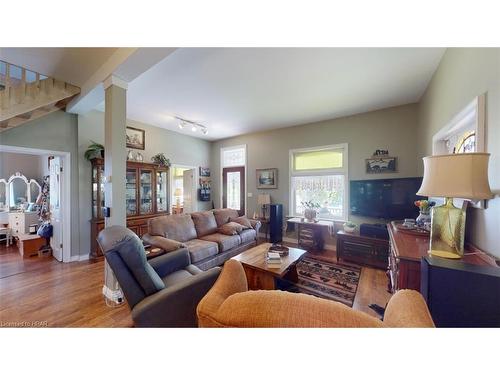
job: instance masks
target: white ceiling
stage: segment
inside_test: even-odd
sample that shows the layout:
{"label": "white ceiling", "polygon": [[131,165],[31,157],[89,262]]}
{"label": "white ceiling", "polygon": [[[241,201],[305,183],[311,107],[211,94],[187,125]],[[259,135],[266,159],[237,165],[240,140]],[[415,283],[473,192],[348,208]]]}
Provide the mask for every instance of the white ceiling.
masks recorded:
{"label": "white ceiling", "polygon": [[[128,118],[211,140],[224,138],[257,131],[290,126],[335,118],[418,101],[428,84],[444,52],[445,48],[180,48],[129,84],[127,109]],[[206,125],[210,131],[206,136],[186,130],[179,130],[177,121],[171,116],[178,116]]]}

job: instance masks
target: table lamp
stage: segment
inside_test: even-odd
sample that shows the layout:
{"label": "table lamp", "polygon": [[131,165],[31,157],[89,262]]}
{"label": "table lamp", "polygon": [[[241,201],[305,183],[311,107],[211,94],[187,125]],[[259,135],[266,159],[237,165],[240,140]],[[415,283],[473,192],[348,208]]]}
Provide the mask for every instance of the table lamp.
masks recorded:
{"label": "table lamp", "polygon": [[473,200],[491,199],[492,195],[488,180],[488,161],[490,153],[465,153],[461,154],[440,155],[424,157],[424,175],[422,184],[416,195],[432,197],[445,197],[445,204],[431,209],[431,229],[429,254],[445,258],[458,259],[464,255],[464,237],[465,233],[466,205],[459,209],[453,205],[453,198],[461,198]]}
{"label": "table lamp", "polygon": [[266,218],[266,215],[267,207],[265,207],[271,203],[269,194],[259,194],[257,203],[260,205],[262,205],[262,218]]}
{"label": "table lamp", "polygon": [[180,209],[180,198],[182,195],[182,189],[178,188],[176,188],[174,192],[174,196],[176,197],[176,208],[179,209]]}

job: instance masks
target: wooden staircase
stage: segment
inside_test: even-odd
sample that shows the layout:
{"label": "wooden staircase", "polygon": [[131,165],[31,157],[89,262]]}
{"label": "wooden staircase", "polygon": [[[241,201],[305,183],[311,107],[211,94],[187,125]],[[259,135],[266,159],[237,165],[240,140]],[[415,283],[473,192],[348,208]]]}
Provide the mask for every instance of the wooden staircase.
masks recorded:
{"label": "wooden staircase", "polygon": [[0,61],[0,132],[8,130],[21,125],[27,122],[41,117],[55,111],[64,109],[69,101],[80,93],[80,88],[59,80],[49,77],[44,76],[36,72],[29,71],[24,68],[15,66],[6,62]]}

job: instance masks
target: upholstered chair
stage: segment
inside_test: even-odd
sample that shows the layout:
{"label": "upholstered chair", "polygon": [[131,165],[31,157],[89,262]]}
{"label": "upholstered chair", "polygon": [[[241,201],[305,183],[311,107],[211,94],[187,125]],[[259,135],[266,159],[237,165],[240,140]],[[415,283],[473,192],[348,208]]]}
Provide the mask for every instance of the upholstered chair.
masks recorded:
{"label": "upholstered chair", "polygon": [[387,306],[383,321],[362,312],[354,310],[338,302],[328,300],[305,294],[280,291],[248,291],[246,276],[242,264],[235,260],[229,260],[225,264],[220,276],[212,288],[200,302],[197,308],[199,327],[324,327],[343,328],[368,327],[435,327],[423,297],[418,292],[411,290],[402,290],[393,295]]}
{"label": "upholstered chair", "polygon": [[191,264],[189,254],[186,249],[181,249],[159,256],[148,261],[142,242],[135,233],[125,227],[117,226],[111,226],[101,231],[98,236],[98,242],[109,265],[116,277],[131,310],[132,317],[136,327],[197,327],[196,308],[197,304],[212,286],[220,273],[220,268],[216,267],[205,272]]}

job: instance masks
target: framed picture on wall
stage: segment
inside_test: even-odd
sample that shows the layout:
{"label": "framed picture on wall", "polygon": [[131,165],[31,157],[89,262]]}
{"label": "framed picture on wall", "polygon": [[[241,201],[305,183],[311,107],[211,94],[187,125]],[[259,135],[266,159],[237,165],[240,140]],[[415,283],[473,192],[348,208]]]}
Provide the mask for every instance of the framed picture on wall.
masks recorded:
{"label": "framed picture on wall", "polygon": [[397,172],[396,165],[397,157],[375,157],[366,159],[366,173],[393,173]]}
{"label": "framed picture on wall", "polygon": [[131,148],[143,150],[145,149],[145,130],[132,127],[126,127],[126,146],[127,148]]}
{"label": "framed picture on wall", "polygon": [[202,177],[210,177],[210,168],[206,167],[199,167],[199,175]]}
{"label": "framed picture on wall", "polygon": [[270,168],[268,169],[256,169],[256,173],[257,189],[276,189],[278,182],[278,168]]}

